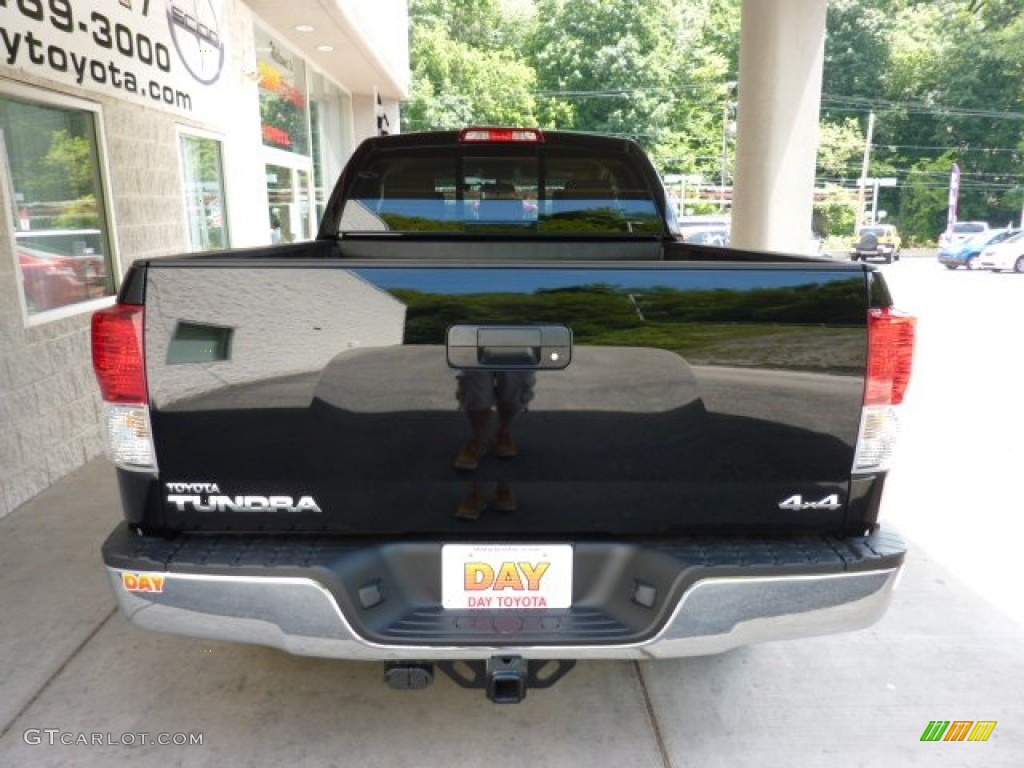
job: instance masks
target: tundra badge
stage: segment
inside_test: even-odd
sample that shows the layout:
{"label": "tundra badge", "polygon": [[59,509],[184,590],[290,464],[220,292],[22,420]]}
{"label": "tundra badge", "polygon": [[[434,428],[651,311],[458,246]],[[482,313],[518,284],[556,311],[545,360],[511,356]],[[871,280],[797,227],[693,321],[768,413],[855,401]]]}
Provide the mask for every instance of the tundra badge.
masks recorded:
{"label": "tundra badge", "polygon": [[323,513],[311,495],[300,496],[297,501],[292,496],[280,495],[222,495],[217,483],[165,483],[168,492],[167,503],[174,504],[179,512],[191,511],[200,512],[308,512]]}

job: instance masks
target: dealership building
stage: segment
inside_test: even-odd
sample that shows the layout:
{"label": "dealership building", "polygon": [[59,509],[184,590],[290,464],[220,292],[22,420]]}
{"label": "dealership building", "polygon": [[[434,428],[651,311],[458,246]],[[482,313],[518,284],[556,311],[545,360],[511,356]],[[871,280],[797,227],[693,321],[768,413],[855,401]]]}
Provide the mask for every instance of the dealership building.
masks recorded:
{"label": "dealership building", "polygon": [[398,129],[398,104],[409,92],[407,0],[293,0],[11,0],[0,7],[0,203],[6,215],[0,216],[0,518],[103,450],[100,398],[91,372],[89,330],[91,312],[112,303],[125,272],[134,260],[177,253],[310,239],[340,169],[359,140]]}

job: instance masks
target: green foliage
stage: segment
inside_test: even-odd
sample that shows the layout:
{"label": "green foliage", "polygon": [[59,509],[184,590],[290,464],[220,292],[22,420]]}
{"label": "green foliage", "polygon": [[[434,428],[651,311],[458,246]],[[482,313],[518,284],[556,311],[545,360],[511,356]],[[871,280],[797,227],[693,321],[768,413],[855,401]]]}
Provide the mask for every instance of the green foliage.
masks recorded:
{"label": "green foliage", "polygon": [[[722,139],[727,136],[724,166],[728,176],[734,149],[727,130],[735,114],[741,0],[646,0],[411,0],[413,92],[403,114],[405,130],[497,123],[603,132],[633,137],[647,148],[662,173],[696,174],[716,183],[723,169]],[[1018,0],[829,0],[825,50],[818,180],[851,189],[860,175],[869,111],[877,114],[869,175],[898,177],[899,187],[880,189],[878,207],[887,210],[907,240],[931,240],[944,225],[950,165],[956,161],[963,170],[959,216],[1000,223],[1018,215],[1024,194],[1024,19]],[[815,218],[835,234],[852,228],[848,203],[818,209]]]}
{"label": "green foliage", "polygon": [[850,169],[855,167],[854,161],[863,154],[865,138],[855,118],[847,118],[834,122],[825,120],[821,123],[819,132],[818,165],[819,174],[837,181],[859,177],[860,172],[858,167],[852,174]]}
{"label": "green foliage", "polygon": [[936,159],[929,159],[918,162],[907,176],[899,219],[904,239],[912,243],[934,240],[938,233],[944,230],[946,226],[948,191],[945,185],[935,183],[936,178],[948,178],[953,163],[949,155]]}
{"label": "green foliage", "polygon": [[403,109],[403,131],[457,128],[477,124],[539,126],[541,117],[559,106],[541,108],[538,104],[536,72],[511,46],[524,44],[520,26],[512,26],[500,12],[500,4],[495,0],[413,0],[410,4],[413,81],[411,98]]}
{"label": "green foliage", "polygon": [[734,59],[708,42],[713,9],[721,16],[724,8],[738,8],[734,2],[691,4],[671,0],[582,2],[563,0],[537,0],[536,29],[529,55],[537,71],[540,89],[550,97],[572,102],[571,120],[560,127],[630,136],[646,146],[663,171],[713,174],[719,166],[723,108],[733,98],[724,83],[735,76],[729,68]]}
{"label": "green foliage", "polygon": [[403,108],[403,130],[450,128],[476,123],[536,125],[551,129],[575,129],[625,135],[642,142],[665,172],[703,173],[717,178],[724,106],[736,98],[723,85],[735,76],[738,42],[739,0],[711,0],[697,5],[658,0],[638,4],[624,0],[569,2],[565,0],[412,0],[410,4],[413,83],[411,99]]}
{"label": "green foliage", "polygon": [[93,195],[93,161],[90,141],[82,136],[73,136],[66,130],[54,131],[49,151],[42,159],[37,189],[40,199],[61,200],[81,199]]}
{"label": "green foliage", "polygon": [[873,108],[877,115],[871,175],[899,177],[899,189],[882,191],[880,207],[899,212],[899,225],[906,239],[931,242],[945,226],[949,173],[954,161],[962,170],[958,218],[1003,222],[1016,215],[1024,181],[1024,23],[1017,0],[915,2],[911,0],[834,0],[830,4],[826,57],[823,117],[831,121],[855,112],[865,125],[867,112]]}
{"label": "green foliage", "polygon": [[826,236],[848,236],[853,234],[856,220],[856,202],[848,202],[836,199],[828,202],[814,204],[814,219],[817,231]]}
{"label": "green foliage", "polygon": [[100,223],[95,196],[91,192],[77,199],[75,203],[71,204],[53,219],[51,226],[56,229],[99,229]]}
{"label": "green foliage", "polygon": [[[593,284],[564,289],[539,290],[529,294],[495,292],[450,296],[398,288],[392,292],[407,308],[404,344],[443,344],[448,327],[456,323],[502,324],[515,317],[529,317],[538,323],[563,323],[572,326],[575,344],[655,347],[683,353],[691,363],[745,364],[753,350],[779,337],[805,333],[807,327],[814,331],[805,337],[810,344],[840,344],[863,337],[863,281],[856,278],[786,287],[743,290],[709,289],[682,290],[668,286],[648,288]],[[835,326],[824,336],[819,322],[822,316],[835,317]],[[859,358],[849,366],[855,371],[863,361]],[[817,362],[806,367],[822,367],[820,353]],[[827,362],[832,371],[843,366]]]}

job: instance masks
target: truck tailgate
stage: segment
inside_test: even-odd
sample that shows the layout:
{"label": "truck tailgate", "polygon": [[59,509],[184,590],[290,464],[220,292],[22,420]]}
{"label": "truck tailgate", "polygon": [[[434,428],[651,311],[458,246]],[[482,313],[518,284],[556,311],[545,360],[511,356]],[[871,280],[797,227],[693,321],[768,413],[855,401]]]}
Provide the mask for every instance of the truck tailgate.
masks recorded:
{"label": "truck tailgate", "polygon": [[[865,270],[845,264],[586,264],[472,265],[322,259],[153,261],[146,268],[144,341],[160,487],[144,513],[144,528],[171,531],[317,531],[364,535],[513,536],[657,535],[695,531],[862,531],[850,479],[863,399],[867,339]],[[511,452],[490,443],[499,424],[496,413],[487,424],[488,443],[476,467],[454,466],[471,432],[472,412],[509,401],[515,400]],[[469,499],[479,500],[479,519],[456,516]]]}

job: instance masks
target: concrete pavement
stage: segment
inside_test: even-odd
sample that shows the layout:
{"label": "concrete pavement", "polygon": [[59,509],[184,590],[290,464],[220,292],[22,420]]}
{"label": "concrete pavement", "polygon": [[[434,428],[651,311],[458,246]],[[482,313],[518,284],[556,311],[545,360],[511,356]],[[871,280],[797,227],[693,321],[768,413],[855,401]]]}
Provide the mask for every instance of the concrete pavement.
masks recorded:
{"label": "concrete pavement", "polygon": [[[664,766],[981,766],[1019,768],[1024,750],[1024,629],[994,609],[916,547],[890,612],[878,625],[859,633],[746,648],[720,656],[653,663],[585,663],[549,691],[534,691],[518,706],[491,705],[479,691],[463,691],[442,676],[425,692],[395,692],[383,686],[381,665],[293,657],[271,649],[158,635],[138,630],[114,612],[99,553],[100,544],[120,516],[113,471],[104,460],[94,460],[0,522],[0,766],[277,766],[285,764],[355,766]],[[931,720],[995,720],[998,725],[985,743],[921,743],[920,737]],[[143,745],[142,732],[148,742],[163,733],[178,741],[201,735],[202,744]]]}

